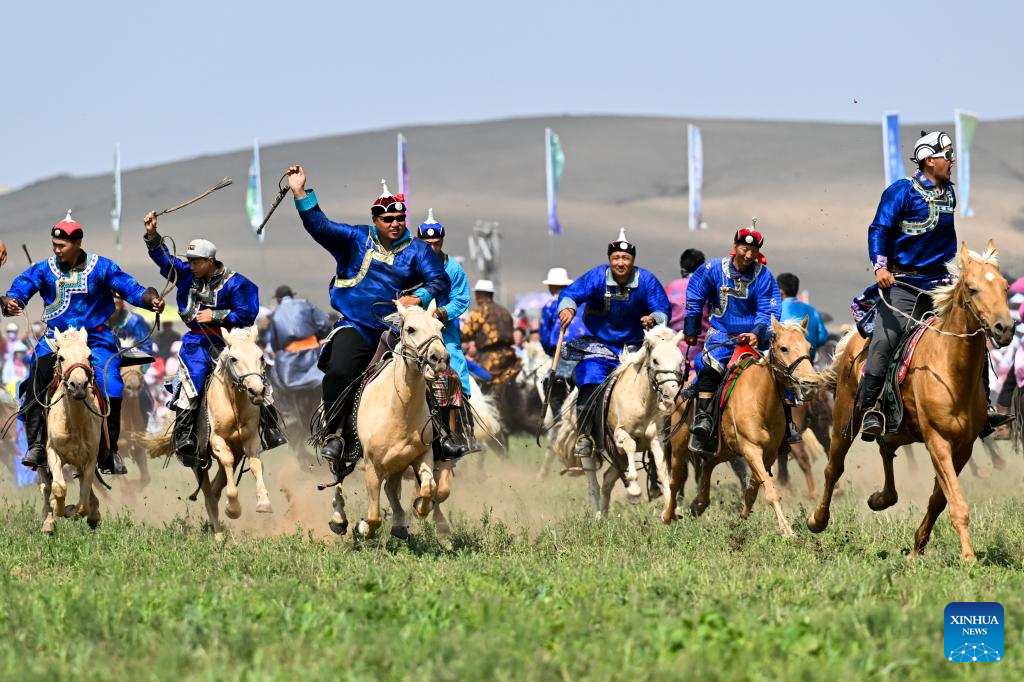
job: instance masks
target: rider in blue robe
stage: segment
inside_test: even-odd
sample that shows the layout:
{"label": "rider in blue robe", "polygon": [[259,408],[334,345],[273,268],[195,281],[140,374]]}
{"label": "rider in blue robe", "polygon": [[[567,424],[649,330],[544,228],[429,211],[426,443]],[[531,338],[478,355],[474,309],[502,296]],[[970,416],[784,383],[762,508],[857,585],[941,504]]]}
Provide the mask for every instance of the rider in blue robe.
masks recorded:
{"label": "rider in blue robe", "polygon": [[429,306],[430,301],[449,294],[450,283],[441,261],[427,244],[413,238],[406,226],[406,207],[403,194],[392,195],[384,185],[382,193],[370,207],[374,225],[350,225],[329,220],[319,205],[315,191],[305,189],[306,174],[299,165],[289,168],[288,180],[299,216],[307,233],[335,258],[336,268],[330,287],[331,305],[342,315],[321,353],[319,366],[325,373],[323,385],[324,422],[318,430],[324,443],[319,454],[329,461],[339,482],[352,472],[361,455],[356,433],[354,409],[355,389],[349,390],[362,376],[372,360],[381,335],[388,329],[382,319],[396,310],[393,301],[397,299],[405,305]]}
{"label": "rider in blue robe", "polygon": [[[145,241],[150,258],[158,267],[162,276],[174,285],[179,314],[189,331],[183,336],[178,354],[179,368],[172,390],[171,408],[176,412],[172,442],[175,453],[184,466],[192,468],[204,464],[206,453],[197,451],[198,441],[195,426],[202,394],[225,342],[221,331],[254,326],[259,307],[257,286],[242,275],[227,268],[216,257],[216,246],[204,238],[189,242],[184,259],[174,257],[157,231],[157,219],[154,211],[145,217],[146,230]],[[278,414],[272,405],[272,395],[268,395],[265,403],[261,406],[260,423],[261,444],[265,450],[284,444],[287,440],[279,426]]]}
{"label": "rider in blue robe", "polygon": [[559,297],[559,320],[564,327],[571,324],[580,306],[586,306],[582,319],[587,332],[567,346],[569,358],[582,356],[576,369],[577,397],[577,430],[579,437],[576,448],[576,456],[589,457],[596,441],[599,389],[619,363],[619,355],[627,347],[639,347],[644,341],[644,330],[657,325],[667,325],[670,303],[662,285],[652,273],[634,265],[636,246],[627,240],[623,229],[619,237],[608,245],[609,264],[593,268],[563,290]]}
{"label": "rider in blue robe", "polygon": [[[694,364],[698,372],[696,410],[691,429],[690,449],[702,453],[713,453],[715,449],[713,422],[710,411],[713,396],[740,341],[749,346],[763,351],[769,348],[772,316],[778,319],[781,313],[781,295],[775,279],[764,263],[760,250],[764,241],[763,236],[753,228],[743,228],[734,234],[734,252],[728,257],[708,260],[693,273],[687,286],[684,331],[686,344],[695,344],[700,333],[705,307],[709,312],[709,324],[703,349]],[[796,438],[790,432],[788,439],[796,443]]]}
{"label": "rider in blue robe", "polygon": [[[558,311],[559,297],[564,288],[573,283],[564,268],[551,268],[542,283],[547,285],[552,298],[541,310],[538,329],[541,345],[548,356],[554,358],[556,353],[561,329]],[[558,367],[553,367],[549,376],[545,378],[544,392],[549,398],[551,412],[555,419],[561,415],[565,401],[575,386],[575,370],[578,363],[563,355],[559,355]],[[586,314],[586,306],[582,305],[562,336],[563,346],[588,333],[583,321]]]}
{"label": "rider in blue robe", "polygon": [[15,279],[3,300],[4,314],[20,314],[33,295],[40,294],[44,304],[43,318],[47,326],[45,334],[37,342],[31,371],[21,386],[26,432],[30,447],[23,461],[26,467],[35,468],[46,465],[45,443],[46,433],[45,418],[40,402],[45,400],[56,366],[54,331],[84,328],[88,331],[88,345],[91,351],[90,361],[100,393],[109,401],[108,432],[110,447],[102,447],[100,469],[104,473],[120,475],[127,471],[117,452],[123,387],[118,341],[107,323],[115,309],[114,294],[119,295],[133,305],[162,310],[163,304],[154,288],[144,288],[110,259],[82,250],[81,241],[84,233],[80,225],[72,219],[69,211],[67,217],[50,229],[54,256],[33,265]]}

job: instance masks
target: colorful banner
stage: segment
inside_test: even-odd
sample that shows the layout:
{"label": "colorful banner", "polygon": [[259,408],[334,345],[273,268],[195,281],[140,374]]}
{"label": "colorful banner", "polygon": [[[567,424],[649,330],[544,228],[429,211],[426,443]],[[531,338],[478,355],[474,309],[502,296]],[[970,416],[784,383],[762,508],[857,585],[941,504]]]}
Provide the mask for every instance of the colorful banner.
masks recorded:
{"label": "colorful banner", "polygon": [[255,232],[263,220],[264,214],[261,187],[261,169],[258,139],[254,138],[253,154],[249,170],[248,185],[246,197],[246,208],[250,224],[258,241],[262,243],[265,239],[266,229],[261,233]]}
{"label": "colorful banner", "polygon": [[954,113],[955,119],[955,143],[957,178],[957,187],[956,196],[961,215],[965,217],[973,216],[974,212],[969,203],[970,195],[970,149],[977,125],[977,118],[976,114],[957,109]]}
{"label": "colorful banner", "polygon": [[900,141],[899,116],[898,112],[888,112],[883,119],[883,152],[885,179],[885,186],[888,187],[898,179],[905,177],[904,165],[900,153],[901,146]]}
{"label": "colorful banner", "polygon": [[545,152],[548,223],[549,234],[561,234],[562,230],[557,215],[556,190],[564,168],[565,158],[558,136],[549,129],[545,129]]}
{"label": "colorful banner", "polygon": [[688,224],[691,231],[707,228],[707,224],[703,221],[701,206],[701,199],[703,176],[703,152],[700,128],[692,124],[688,124],[688,178],[689,212]]}
{"label": "colorful banner", "polygon": [[119,251],[121,247],[120,232],[120,222],[122,206],[121,185],[121,172],[119,144],[115,144],[114,159],[113,184],[113,200],[111,214],[112,227],[115,235],[115,241],[116,247]]}
{"label": "colorful banner", "polygon": [[398,192],[405,196],[405,202],[408,207],[409,201],[408,174],[408,169],[406,157],[406,151],[407,141],[402,133],[398,133],[397,138],[397,162]]}

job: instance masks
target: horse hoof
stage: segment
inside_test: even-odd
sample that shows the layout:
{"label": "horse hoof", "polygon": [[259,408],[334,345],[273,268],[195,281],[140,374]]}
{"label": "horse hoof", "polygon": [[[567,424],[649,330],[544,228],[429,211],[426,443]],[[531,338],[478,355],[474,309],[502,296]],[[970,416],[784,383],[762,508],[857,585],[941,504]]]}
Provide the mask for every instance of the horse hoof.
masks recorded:
{"label": "horse hoof", "polygon": [[870,509],[877,512],[888,508],[896,504],[898,499],[897,495],[888,496],[884,493],[880,492],[876,492],[869,496],[867,503]]}
{"label": "horse hoof", "polygon": [[825,514],[819,522],[817,514],[813,514],[808,517],[806,524],[809,530],[814,533],[820,533],[825,530],[829,522],[829,516]]}
{"label": "horse hoof", "polygon": [[272,506],[269,500],[258,501],[255,510],[258,513],[264,513],[268,514],[273,512]]}
{"label": "horse hoof", "polygon": [[341,517],[341,515],[336,513],[331,519],[328,524],[331,531],[337,535],[345,535],[348,529],[348,520]]}
{"label": "horse hoof", "polygon": [[392,536],[400,540],[408,540],[410,535],[407,527],[392,526],[390,533]]}
{"label": "horse hoof", "polygon": [[363,538],[368,538],[370,535],[370,527],[367,521],[364,519],[358,522],[354,530],[354,537],[358,539]]}
{"label": "horse hoof", "polygon": [[228,518],[233,519],[237,519],[241,517],[242,511],[240,504],[233,504],[229,503],[226,507],[225,512]]}
{"label": "horse hoof", "polygon": [[627,493],[626,499],[629,504],[634,505],[639,505],[642,501],[642,496],[639,494],[631,494]]}
{"label": "horse hoof", "polygon": [[430,498],[422,497],[417,497],[413,503],[413,507],[416,514],[421,518],[425,518],[431,510],[432,506],[432,501]]}
{"label": "horse hoof", "polygon": [[707,508],[707,505],[695,501],[690,504],[690,511],[693,516],[701,516]]}
{"label": "horse hoof", "polygon": [[225,538],[223,531],[219,531],[214,534],[214,538],[217,543],[223,543]]}
{"label": "horse hoof", "polygon": [[87,518],[87,522],[90,528],[94,530],[97,528],[101,520],[97,518]]}
{"label": "horse hoof", "polygon": [[451,531],[448,522],[440,522],[436,524],[436,532],[440,535],[445,536],[449,535]]}
{"label": "horse hoof", "polygon": [[41,529],[43,533],[48,535],[52,535],[54,531],[54,525],[52,519],[47,519],[43,524]]}
{"label": "horse hoof", "polygon": [[64,514],[65,518],[77,518],[77,504],[66,504],[64,510]]}
{"label": "horse hoof", "polygon": [[663,512],[659,515],[664,525],[670,525],[674,519],[675,514],[668,514],[667,512]]}

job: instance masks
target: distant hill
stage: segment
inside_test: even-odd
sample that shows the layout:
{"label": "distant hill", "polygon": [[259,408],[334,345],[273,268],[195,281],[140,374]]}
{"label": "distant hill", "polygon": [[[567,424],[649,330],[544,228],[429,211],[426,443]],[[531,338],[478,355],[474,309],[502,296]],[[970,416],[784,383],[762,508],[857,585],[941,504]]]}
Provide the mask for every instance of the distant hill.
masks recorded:
{"label": "distant hill", "polygon": [[[728,252],[733,231],[756,215],[767,239],[765,250],[771,270],[797,272],[816,304],[845,322],[848,300],[872,280],[866,253],[866,232],[883,188],[880,127],[868,125],[597,116],[537,118],[402,128],[409,141],[411,224],[420,224],[430,206],[449,231],[448,251],[465,255],[465,235],[477,218],[501,221],[504,297],[543,288],[540,282],[549,267],[563,264],[573,276],[605,260],[605,247],[622,226],[638,245],[638,262],[667,281],[676,276],[679,252],[692,245],[715,257]],[[127,171],[123,179],[123,251],[115,253],[110,225],[111,176],[58,176],[0,196],[0,233],[10,246],[27,243],[35,259],[48,255],[48,229],[70,206],[87,231],[86,246],[110,255],[144,282],[157,284],[158,275],[142,247],[142,216],[149,210],[174,205],[230,174],[235,184],[198,204],[161,219],[162,233],[176,237],[180,251],[190,238],[201,235],[214,241],[227,264],[255,279],[267,304],[276,285],[285,283],[324,306],[334,261],[305,234],[289,199],[277,210],[261,247],[252,236],[244,210],[249,149]],[[277,179],[290,163],[302,163],[330,218],[346,222],[366,222],[382,176],[395,188],[395,129],[291,142],[262,148],[264,205],[274,197]],[[981,123],[974,141],[972,202],[977,216],[957,219],[959,235],[977,250],[992,236],[1000,246],[1006,271],[1024,275],[1024,119]],[[686,126],[691,121],[701,126],[705,152],[704,214],[710,229],[695,234],[687,229]],[[567,159],[558,195],[564,236],[546,235],[543,132],[548,125],[560,135]],[[23,264],[14,248],[4,272],[4,285]],[[903,129],[904,154],[922,126]],[[473,264],[465,262],[474,280]]]}

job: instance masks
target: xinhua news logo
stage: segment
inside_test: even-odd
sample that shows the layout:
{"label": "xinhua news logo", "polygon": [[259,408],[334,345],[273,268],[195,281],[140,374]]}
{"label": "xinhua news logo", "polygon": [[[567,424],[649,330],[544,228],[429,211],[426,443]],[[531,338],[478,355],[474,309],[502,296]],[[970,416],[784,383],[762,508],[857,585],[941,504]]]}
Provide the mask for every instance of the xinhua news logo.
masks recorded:
{"label": "xinhua news logo", "polygon": [[944,609],[944,655],[947,660],[953,662],[998,662],[1004,658],[1004,608],[999,602],[951,602]]}

